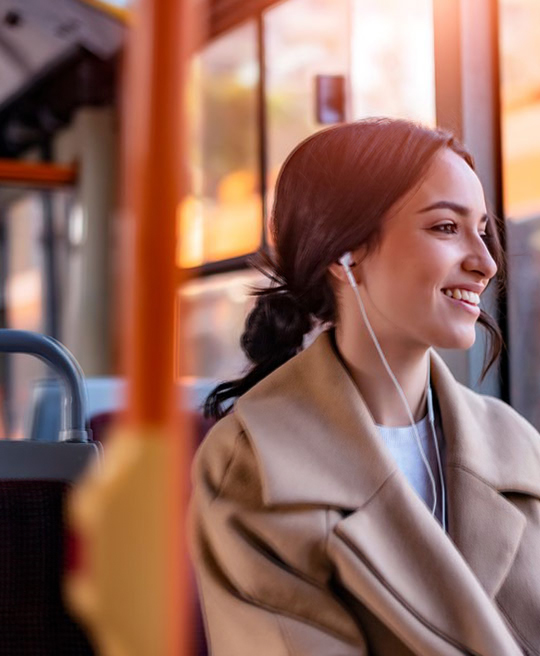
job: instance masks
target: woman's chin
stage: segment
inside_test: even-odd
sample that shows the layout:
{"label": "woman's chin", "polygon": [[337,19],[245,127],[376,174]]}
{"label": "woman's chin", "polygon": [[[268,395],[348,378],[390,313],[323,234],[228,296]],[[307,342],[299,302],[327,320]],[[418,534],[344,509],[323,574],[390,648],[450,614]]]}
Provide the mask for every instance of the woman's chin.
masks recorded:
{"label": "woman's chin", "polygon": [[476,332],[473,325],[472,329],[464,330],[458,333],[450,334],[447,333],[438,340],[434,345],[439,348],[459,350],[466,350],[472,347],[476,340]]}

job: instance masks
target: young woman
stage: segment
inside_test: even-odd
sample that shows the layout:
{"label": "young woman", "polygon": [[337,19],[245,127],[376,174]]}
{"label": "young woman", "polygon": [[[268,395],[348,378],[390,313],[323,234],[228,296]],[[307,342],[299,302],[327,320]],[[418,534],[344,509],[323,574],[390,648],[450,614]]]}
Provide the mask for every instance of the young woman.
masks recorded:
{"label": "young woman", "polygon": [[[499,399],[479,394],[458,383],[434,348],[467,349],[474,344],[476,323],[488,331],[490,346],[486,370],[496,361],[503,342],[496,324],[480,306],[486,287],[504,265],[494,217],[488,213],[482,188],[470,156],[450,134],[399,120],[373,119],[321,131],[297,146],[284,165],[278,181],[273,216],[274,254],[265,260],[273,285],[259,292],[240,343],[253,365],[244,378],[219,385],[207,401],[207,411],[221,419],[207,436],[195,460],[192,509],[193,549],[211,651],[215,656],[479,655],[508,656],[540,654],[540,435],[525,419]],[[318,323],[326,329],[304,350],[304,338]]]}

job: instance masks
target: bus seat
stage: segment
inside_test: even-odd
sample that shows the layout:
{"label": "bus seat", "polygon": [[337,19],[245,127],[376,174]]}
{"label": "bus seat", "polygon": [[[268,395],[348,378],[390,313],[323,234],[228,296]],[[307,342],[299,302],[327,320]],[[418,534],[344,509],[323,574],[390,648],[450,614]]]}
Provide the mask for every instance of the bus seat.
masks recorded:
{"label": "bus seat", "polygon": [[[118,378],[90,378],[85,380],[87,392],[87,422],[94,440],[101,444],[106,444],[108,431],[125,405],[125,382]],[[35,386],[32,405],[30,410],[31,420],[28,427],[28,437],[38,441],[33,444],[43,447],[58,447],[56,441],[60,424],[61,394],[60,384],[56,380],[49,379],[38,382]],[[182,399],[187,415],[187,420],[193,428],[193,449],[200,444],[214,422],[203,417],[201,407],[205,397],[212,387],[212,383],[204,380],[188,379],[178,386],[178,392]],[[193,650],[194,656],[207,656],[208,652],[201,609],[196,593],[194,599],[194,617]],[[43,453],[54,454],[44,449]],[[0,441],[0,461],[2,446]],[[92,446],[87,444],[73,446]],[[0,462],[0,475],[2,470]]]}
{"label": "bus seat", "polygon": [[64,525],[65,504],[69,483],[57,480],[35,480],[20,478],[0,481],[0,654],[7,656],[92,656],[95,652],[86,634],[67,611],[62,595],[62,582],[66,552]]}

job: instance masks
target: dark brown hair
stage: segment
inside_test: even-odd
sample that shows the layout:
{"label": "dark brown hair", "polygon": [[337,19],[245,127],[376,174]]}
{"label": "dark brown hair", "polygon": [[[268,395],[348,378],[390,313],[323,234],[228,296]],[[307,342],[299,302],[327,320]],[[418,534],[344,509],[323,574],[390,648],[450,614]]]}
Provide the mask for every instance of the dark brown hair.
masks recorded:
{"label": "dark brown hair", "polygon": [[[375,118],[337,126],[316,133],[297,146],[283,165],[277,183],[271,226],[274,248],[273,256],[261,252],[254,265],[272,280],[270,287],[253,290],[257,301],[246,322],[240,345],[252,364],[244,377],[219,384],[205,401],[205,415],[220,418],[229,411],[234,400],[302,349],[304,335],[309,332],[316,321],[335,323],[337,307],[335,295],[326,269],[344,253],[364,246],[366,255],[375,250],[380,243],[384,217],[397,201],[422,180],[435,154],[442,148],[449,148],[460,156],[475,170],[472,157],[450,132],[439,129],[431,129],[402,119]],[[482,374],[482,380],[501,352],[504,343],[497,322],[482,309],[478,321],[488,332],[489,346]],[[505,262],[496,217],[490,214],[486,230],[486,244],[497,265],[499,285],[504,285]]]}

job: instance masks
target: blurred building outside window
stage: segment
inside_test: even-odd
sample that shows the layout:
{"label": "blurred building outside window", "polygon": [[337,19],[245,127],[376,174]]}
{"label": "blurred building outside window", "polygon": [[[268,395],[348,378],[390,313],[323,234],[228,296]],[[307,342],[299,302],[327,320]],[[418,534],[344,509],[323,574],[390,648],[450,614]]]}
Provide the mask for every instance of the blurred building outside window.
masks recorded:
{"label": "blurred building outside window", "polygon": [[190,281],[179,290],[179,305],[185,342],[188,346],[187,351],[182,355],[183,369],[180,373],[184,383],[190,380],[205,379],[211,387],[215,382],[242,374],[249,363],[239,347],[239,339],[242,332],[246,315],[253,306],[254,300],[248,293],[250,288],[264,283],[264,277],[259,273],[250,269],[239,272],[215,275]]}
{"label": "blurred building outside window", "polygon": [[259,72],[256,24],[251,21],[219,37],[192,60],[187,95],[190,143],[189,156],[191,181],[189,194],[178,207],[178,230],[182,237],[179,241],[177,259],[179,266],[187,268],[252,253],[258,249],[262,234],[262,204],[259,186],[259,163],[257,93]]}
{"label": "blurred building outside window", "polygon": [[538,62],[540,55],[540,3],[536,0],[499,0],[501,95],[503,201],[506,224],[508,266],[508,297],[511,404],[540,430],[540,295],[538,284],[540,277],[540,69]]}
{"label": "blurred building outside window", "polygon": [[433,0],[351,0],[351,72],[352,116],[354,120],[370,116],[385,116],[410,119],[432,126],[436,124],[435,107],[434,34],[433,25]]}
{"label": "blurred building outside window", "polygon": [[268,9],[263,16],[264,21],[267,127],[267,215],[270,216],[275,185],[280,168],[288,154],[300,141],[324,127],[316,122],[315,91],[316,75],[347,75],[349,68],[349,54],[350,32],[349,23],[350,5],[349,0],[289,0]]}
{"label": "blurred building outside window", "polygon": [[265,11],[266,64],[268,123],[268,181],[267,208],[270,216],[275,183],[281,165],[290,151],[303,139],[324,127],[317,123],[314,102],[314,84],[317,75],[345,75],[349,80],[348,112],[350,120],[382,115],[414,119],[431,125],[435,125],[435,87],[432,0],[384,0],[374,3],[369,0],[291,0]]}

